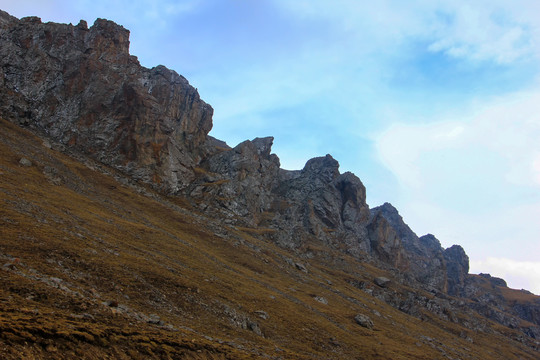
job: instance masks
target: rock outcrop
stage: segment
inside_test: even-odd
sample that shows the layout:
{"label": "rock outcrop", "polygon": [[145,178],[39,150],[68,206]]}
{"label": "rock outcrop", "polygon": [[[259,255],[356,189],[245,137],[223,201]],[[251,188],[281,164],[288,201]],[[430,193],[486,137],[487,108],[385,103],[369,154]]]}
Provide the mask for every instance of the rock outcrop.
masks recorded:
{"label": "rock outcrop", "polygon": [[458,245],[454,245],[444,250],[443,255],[445,260],[447,273],[447,281],[448,293],[452,295],[461,295],[463,287],[464,287],[469,270],[469,259],[462,247]]}
{"label": "rock outcrop", "polygon": [[270,208],[272,201],[271,189],[277,186],[280,162],[277,156],[271,153],[271,148],[273,141],[272,137],[257,138],[252,141],[245,141],[231,149],[224,146],[220,147],[218,151],[208,156],[197,169],[198,177],[186,191],[187,196],[201,200],[200,206],[205,210],[211,211],[210,207],[217,204],[219,212],[233,223],[241,223],[250,226],[256,226],[260,223],[262,214]]}
{"label": "rock outcrop", "polygon": [[382,224],[384,218],[389,229],[385,235],[390,241],[397,242],[396,238],[401,241],[403,254],[402,269],[404,269],[428,289],[439,291],[453,295],[460,295],[465,283],[465,279],[469,270],[469,259],[461,246],[455,245],[447,249],[443,249],[438,239],[430,233],[419,238],[403,220],[396,209],[390,203],[386,203],[371,210],[374,220]]}
{"label": "rock outcrop", "polygon": [[351,254],[358,255],[362,252],[370,252],[371,248],[368,239],[366,225],[369,220],[369,209],[365,201],[365,188],[359,179],[353,174],[348,172],[340,175],[338,162],[329,155],[309,160],[301,171],[282,171],[279,185],[272,191],[275,197],[270,226],[278,231],[273,235],[276,241],[289,247],[299,246],[301,241],[307,241],[313,237],[329,245],[342,249]]}
{"label": "rock outcrop", "polygon": [[429,289],[445,292],[448,290],[447,281],[446,264],[444,260],[443,250],[439,242],[434,236],[429,234],[421,237],[418,237],[403,220],[395,207],[388,203],[386,203],[370,210],[374,221],[384,224],[391,229],[387,231],[387,235],[393,242],[395,237],[401,241],[402,255],[402,265],[409,275]]}
{"label": "rock outcrop", "polygon": [[0,110],[4,118],[38,129],[56,141],[74,148],[123,171],[140,180],[151,183],[168,192],[175,192],[184,187],[195,178],[193,169],[200,160],[200,150],[212,126],[212,108],[200,99],[199,95],[186,79],[163,66],[148,69],[141,66],[135,56],[129,55],[129,31],[109,20],[97,19],[90,29],[83,20],[77,26],[42,22],[36,17],[17,19],[1,11],[0,16]]}

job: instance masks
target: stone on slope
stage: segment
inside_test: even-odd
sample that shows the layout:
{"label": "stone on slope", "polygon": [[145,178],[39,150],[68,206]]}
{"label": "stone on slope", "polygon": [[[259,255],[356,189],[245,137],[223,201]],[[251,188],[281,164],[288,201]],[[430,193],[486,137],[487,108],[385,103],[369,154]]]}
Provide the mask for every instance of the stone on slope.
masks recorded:
{"label": "stone on slope", "polygon": [[390,279],[389,279],[385,277],[378,277],[374,279],[374,283],[379,286],[383,288],[386,288],[389,284],[391,282]]}
{"label": "stone on slope", "polygon": [[362,314],[357,314],[359,315],[356,315],[354,319],[355,319],[356,323],[363,327],[368,329],[372,329],[374,325],[373,321],[367,316]]}

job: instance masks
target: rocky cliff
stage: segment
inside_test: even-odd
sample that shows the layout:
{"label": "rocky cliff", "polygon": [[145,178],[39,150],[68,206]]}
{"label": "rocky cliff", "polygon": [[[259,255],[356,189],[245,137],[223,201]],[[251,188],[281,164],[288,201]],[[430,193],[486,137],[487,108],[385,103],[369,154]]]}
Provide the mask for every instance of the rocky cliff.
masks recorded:
{"label": "rocky cliff", "polygon": [[1,11],[0,16],[0,87],[0,109],[4,117],[46,133],[54,140],[88,154],[102,162],[113,166],[143,181],[156,184],[165,191],[175,192],[194,179],[193,168],[200,160],[200,151],[212,126],[212,108],[201,100],[197,92],[182,76],[162,66],[149,69],[142,67],[134,56],[129,55],[129,31],[110,21],[99,19],[89,29],[83,20],[76,26],[41,22],[40,18],[30,17],[19,20]]}
{"label": "rocky cliff", "polygon": [[395,208],[388,203],[370,210],[366,202],[365,186],[353,173],[339,173],[339,163],[329,155],[309,160],[302,170],[288,171],[281,169],[278,157],[271,152],[273,138],[269,137],[246,141],[232,148],[208,135],[212,127],[212,108],[202,100],[185,78],[162,66],[149,69],[142,67],[129,52],[129,31],[110,21],[99,19],[89,28],[83,20],[77,26],[42,22],[36,17],[18,19],[0,11],[0,110],[2,117],[46,136],[62,147],[85,154],[165,193],[183,196],[196,208],[226,224],[249,229],[258,236],[305,257],[328,256],[327,248],[393,272],[402,284],[424,289],[441,296],[443,300],[429,300],[415,296],[399,300],[388,293],[381,293],[380,297],[397,308],[414,315],[418,306],[429,307],[445,316],[449,296],[461,297],[473,302],[470,308],[507,326],[518,327],[521,319],[536,324],[523,331],[530,336],[540,336],[538,305],[508,302],[504,296],[492,295],[505,290],[506,284],[490,280],[491,287],[486,290],[485,278],[469,274],[468,256],[458,244],[445,250],[433,235],[417,236],[405,223]]}

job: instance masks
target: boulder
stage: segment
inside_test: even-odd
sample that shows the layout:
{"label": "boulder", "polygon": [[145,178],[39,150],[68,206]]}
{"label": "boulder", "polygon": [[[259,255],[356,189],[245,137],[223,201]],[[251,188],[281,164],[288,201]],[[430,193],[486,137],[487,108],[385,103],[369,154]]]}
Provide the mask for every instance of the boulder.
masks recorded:
{"label": "boulder", "polygon": [[389,284],[391,281],[391,280],[385,277],[378,277],[374,279],[374,283],[379,286],[383,288],[386,288]]}
{"label": "boulder", "polygon": [[30,167],[32,166],[32,162],[29,159],[25,158],[21,158],[19,161],[19,163],[21,166]]}
{"label": "boulder", "polygon": [[354,319],[358,325],[368,329],[372,329],[374,326],[374,324],[372,320],[367,316],[362,314],[357,314]]}
{"label": "boulder", "polygon": [[308,272],[307,268],[302,264],[297,262],[296,264],[295,262],[295,267],[299,270],[306,273]]}

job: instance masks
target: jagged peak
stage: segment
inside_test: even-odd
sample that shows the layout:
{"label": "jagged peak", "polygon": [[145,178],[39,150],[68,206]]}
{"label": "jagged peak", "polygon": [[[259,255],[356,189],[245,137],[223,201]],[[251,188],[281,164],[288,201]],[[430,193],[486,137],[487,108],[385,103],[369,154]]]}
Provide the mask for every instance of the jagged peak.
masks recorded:
{"label": "jagged peak", "polygon": [[386,202],[381,205],[373,208],[372,207],[372,212],[382,211],[387,214],[394,214],[399,215],[399,213],[397,209],[390,203],[388,202]]}
{"label": "jagged peak", "polygon": [[27,24],[41,24],[42,22],[41,18],[40,18],[36,16],[27,16],[29,17],[24,17],[20,19],[21,22]]}
{"label": "jagged peak", "polygon": [[234,151],[238,153],[255,153],[260,156],[265,157],[269,157],[271,152],[271,146],[272,148],[274,137],[264,137],[262,138],[256,138],[252,140],[246,140],[240,143],[233,148]]}
{"label": "jagged peak", "polygon": [[0,9],[0,24],[4,24],[2,23],[17,21],[17,18],[4,11]]}
{"label": "jagged peak", "polygon": [[396,208],[389,202],[385,202],[385,203],[379,206],[370,209],[371,217],[375,217],[378,215],[385,217],[390,224],[394,227],[397,232],[402,228],[406,227],[409,231],[408,225],[406,224]]}
{"label": "jagged peak", "polygon": [[455,244],[445,249],[445,251],[448,251],[461,253],[465,253],[465,251],[461,245]]}
{"label": "jagged peak", "polygon": [[402,217],[399,213],[397,209],[389,202],[385,202],[385,203],[377,207],[370,209],[371,216],[374,217],[378,214],[384,217],[399,235],[403,240],[404,244],[412,248],[416,248],[416,251],[418,251],[418,237],[410,228],[405,222]]}
{"label": "jagged peak", "polygon": [[107,58],[110,62],[111,60],[118,61],[120,58],[129,56],[129,41],[130,31],[126,29],[122,26],[112,21],[104,19],[98,18],[90,28],[88,34],[88,46],[92,48],[93,50],[103,54],[110,54]]}
{"label": "jagged peak", "polygon": [[76,27],[81,29],[84,30],[88,30],[88,26],[87,21],[86,21],[82,19],[81,19],[77,25]]}
{"label": "jagged peak", "polygon": [[329,182],[335,179],[340,175],[339,170],[339,165],[338,161],[333,158],[329,153],[325,157],[316,157],[308,160],[301,173],[313,175],[319,177]]}
{"label": "jagged peak", "polygon": [[267,157],[270,155],[272,146],[273,145],[274,137],[272,136],[267,136],[269,137],[264,137],[260,138],[258,137],[253,140],[252,141],[256,148],[259,155],[261,155]]}
{"label": "jagged peak", "polygon": [[[129,30],[112,21],[98,18],[88,30],[86,22],[82,21],[76,26],[49,22],[44,24],[37,18],[18,20],[2,12],[1,21],[2,27],[14,31],[4,31],[0,40],[0,68],[15,67],[12,75],[1,83],[8,91],[0,91],[0,110],[5,118],[42,130],[55,140],[88,153],[97,159],[133,175],[136,179],[148,182],[169,193],[176,193],[194,179],[193,168],[197,166],[212,124],[213,108],[201,100],[196,89],[190,86],[185,78],[163,66],[147,69],[129,54]],[[34,36],[44,32],[52,36]],[[32,58],[31,63],[26,62],[26,58]]]}
{"label": "jagged peak", "polygon": [[120,30],[129,32],[130,31],[126,29],[121,25],[120,25],[113,21],[107,19],[101,18],[97,18],[94,22],[93,27],[97,29],[101,29],[111,31],[116,31]]}
{"label": "jagged peak", "polygon": [[442,249],[440,241],[432,234],[429,233],[420,237],[419,236],[420,241],[424,244],[431,247],[438,247]]}
{"label": "jagged peak", "polygon": [[489,273],[480,273],[479,276],[488,280],[489,280],[490,283],[495,286],[505,287],[506,289],[507,285],[507,284],[505,280],[501,278],[491,276]]}
{"label": "jagged peak", "polygon": [[345,182],[349,182],[353,183],[362,184],[363,185],[359,177],[357,176],[353,173],[349,171],[348,171],[340,175],[339,176],[339,180]]}

